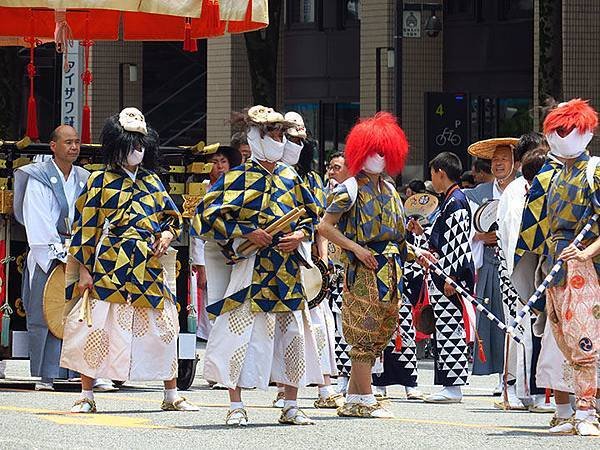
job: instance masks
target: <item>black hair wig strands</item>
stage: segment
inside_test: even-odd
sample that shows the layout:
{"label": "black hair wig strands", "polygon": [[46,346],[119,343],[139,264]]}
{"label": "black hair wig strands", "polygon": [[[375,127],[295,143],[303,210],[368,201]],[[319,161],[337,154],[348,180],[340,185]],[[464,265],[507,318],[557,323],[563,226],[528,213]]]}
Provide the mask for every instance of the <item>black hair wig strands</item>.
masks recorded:
{"label": "black hair wig strands", "polygon": [[148,129],[148,136],[135,132],[129,132],[123,129],[119,121],[119,115],[113,115],[107,119],[100,135],[100,142],[102,146],[103,156],[104,162],[108,167],[115,168],[123,166],[126,162],[128,154],[132,148],[144,148],[145,152],[143,160],[141,164],[144,168],[152,171],[156,170],[159,151],[159,141],[158,133],[152,129]]}

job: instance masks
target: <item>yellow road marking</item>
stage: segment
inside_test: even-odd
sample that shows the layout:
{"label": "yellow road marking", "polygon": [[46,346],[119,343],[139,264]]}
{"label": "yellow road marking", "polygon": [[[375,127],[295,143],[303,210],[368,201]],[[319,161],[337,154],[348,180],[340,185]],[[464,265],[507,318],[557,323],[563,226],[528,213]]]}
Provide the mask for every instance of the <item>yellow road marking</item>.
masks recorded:
{"label": "yellow road marking", "polygon": [[[5,406],[0,406],[0,410],[28,413],[33,414],[59,424],[84,425],[90,425],[110,427],[159,429],[170,429],[178,427],[153,425],[149,419],[129,417],[121,415],[99,414],[72,414],[61,411]],[[515,432],[523,432],[533,434],[547,434],[547,430],[540,430],[487,424],[443,421],[397,417],[393,419],[402,423],[419,424],[440,425],[467,428]],[[157,399],[127,397],[111,393],[106,394],[96,394],[96,398],[101,398],[131,402],[138,402],[154,404],[162,403]],[[197,406],[205,408],[228,408],[229,404],[200,403],[194,402]],[[335,411],[331,410],[315,409],[310,415],[325,416],[336,416]],[[469,397],[465,400],[474,400],[480,402],[493,403],[493,400],[488,397]],[[257,405],[247,405],[247,409],[274,409],[269,406]],[[44,394],[72,396],[76,393],[62,392],[48,392]],[[0,392],[14,391],[33,392],[28,390],[6,389],[0,389]]]}
{"label": "yellow road marking", "polygon": [[0,406],[0,410],[33,414],[41,418],[59,424],[66,425],[101,426],[108,427],[131,428],[158,429],[163,429],[167,427],[152,424],[150,420],[145,418],[138,418],[119,415],[101,414],[77,414],[61,411],[31,408],[8,406]]}

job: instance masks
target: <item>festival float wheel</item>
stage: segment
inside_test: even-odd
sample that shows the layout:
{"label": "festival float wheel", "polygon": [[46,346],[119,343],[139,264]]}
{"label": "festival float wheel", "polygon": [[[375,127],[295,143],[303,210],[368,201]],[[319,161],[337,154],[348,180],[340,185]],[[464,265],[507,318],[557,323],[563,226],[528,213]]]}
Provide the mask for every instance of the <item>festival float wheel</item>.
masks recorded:
{"label": "festival float wheel", "polygon": [[198,360],[197,356],[196,358],[192,359],[179,360],[178,376],[177,381],[177,388],[183,391],[188,390],[191,386],[193,382],[195,377]]}

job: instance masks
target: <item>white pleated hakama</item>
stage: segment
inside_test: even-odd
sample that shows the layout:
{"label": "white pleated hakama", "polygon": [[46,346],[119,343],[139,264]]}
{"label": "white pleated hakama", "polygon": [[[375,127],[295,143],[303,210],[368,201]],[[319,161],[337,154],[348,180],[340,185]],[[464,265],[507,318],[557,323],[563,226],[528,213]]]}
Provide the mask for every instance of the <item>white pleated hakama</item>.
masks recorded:
{"label": "white pleated hakama", "polygon": [[[312,332],[309,314],[306,310],[287,312],[252,312],[251,307],[251,300],[246,300],[243,304],[217,317],[213,325],[206,348],[204,367],[204,378],[209,381],[217,382],[231,389],[238,387],[267,389],[271,381],[297,387],[323,383],[316,340]],[[233,268],[230,283],[224,296],[228,296],[250,284],[253,271],[255,256],[236,264]]]}

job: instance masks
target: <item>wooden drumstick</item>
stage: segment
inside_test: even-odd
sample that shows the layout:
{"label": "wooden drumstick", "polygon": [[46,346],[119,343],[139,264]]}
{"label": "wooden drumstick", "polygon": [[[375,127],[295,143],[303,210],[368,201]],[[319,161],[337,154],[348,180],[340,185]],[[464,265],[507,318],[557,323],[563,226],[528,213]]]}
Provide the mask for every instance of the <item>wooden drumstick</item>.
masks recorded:
{"label": "wooden drumstick", "polygon": [[88,313],[88,306],[89,298],[88,300],[89,293],[89,289],[85,289],[82,296],[81,304],[79,312],[79,319],[78,317],[79,322],[83,322],[85,320],[88,324],[88,326],[91,326],[89,320],[87,319]]}
{"label": "wooden drumstick", "polygon": [[[290,225],[290,223],[296,220],[306,213],[305,207],[297,207],[292,210],[268,226],[265,230],[268,233],[272,236],[283,230]],[[248,241],[239,246],[237,251],[241,256],[246,256],[257,250],[260,247]]]}

